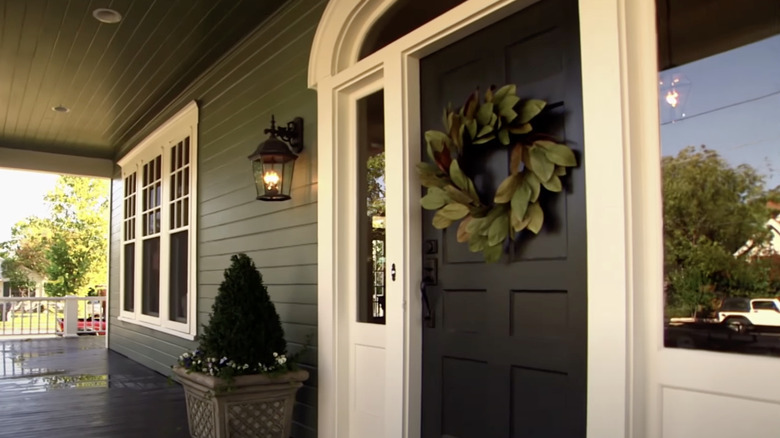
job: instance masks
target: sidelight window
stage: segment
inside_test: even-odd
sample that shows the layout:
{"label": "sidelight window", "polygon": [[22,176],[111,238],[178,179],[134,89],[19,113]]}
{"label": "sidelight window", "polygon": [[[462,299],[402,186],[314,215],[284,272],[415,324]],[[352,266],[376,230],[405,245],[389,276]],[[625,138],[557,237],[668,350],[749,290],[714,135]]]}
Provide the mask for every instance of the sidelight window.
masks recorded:
{"label": "sidelight window", "polygon": [[378,91],[357,101],[358,129],[358,233],[359,275],[358,298],[358,321],[373,323],[384,324],[386,308],[385,299],[385,246],[386,242],[385,225],[385,165],[384,126],[384,102],[383,91]]}
{"label": "sidelight window", "polygon": [[659,63],[658,87],[662,163],[664,238],[664,283],[665,343],[667,347],[692,348],[780,356],[780,349],[775,341],[780,318],[764,318],[765,312],[751,313],[747,304],[752,301],[754,310],[764,304],[752,300],[765,297],[766,309],[774,308],[772,298],[780,295],[780,133],[780,81],[780,4],[760,1],[728,2],[695,1],[684,4],[670,0],[657,0]]}

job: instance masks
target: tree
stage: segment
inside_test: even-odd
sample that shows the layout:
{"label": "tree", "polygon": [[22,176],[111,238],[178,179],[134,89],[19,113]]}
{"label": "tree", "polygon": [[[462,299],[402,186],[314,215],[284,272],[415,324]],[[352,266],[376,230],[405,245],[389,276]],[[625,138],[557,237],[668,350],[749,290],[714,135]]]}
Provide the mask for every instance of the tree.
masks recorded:
{"label": "tree", "polygon": [[68,176],[62,176],[53,190],[46,195],[44,199],[49,204],[51,212],[50,223],[52,234],[46,253],[46,259],[50,262],[46,271],[49,281],[46,285],[46,293],[52,296],[63,296],[67,294],[85,295],[90,285],[103,284],[107,281],[108,266],[107,261],[108,215],[108,181],[96,179]]}
{"label": "tree", "polygon": [[26,296],[30,296],[30,291],[34,289],[35,283],[31,280],[27,269],[20,265],[15,259],[11,258],[12,259],[3,259],[0,264],[5,280],[9,283],[11,288],[15,290],[21,291],[22,295]]}
{"label": "tree", "polygon": [[12,239],[0,245],[0,255],[4,258],[2,266],[4,276],[8,278],[12,288],[20,290],[27,293],[34,288],[35,282],[32,277],[44,278],[49,264],[45,254],[51,235],[50,229],[47,221],[36,217],[31,217],[23,221],[18,222],[11,230]]}
{"label": "tree", "polygon": [[774,196],[765,190],[763,177],[748,165],[731,166],[716,152],[703,146],[699,148],[687,147],[676,155],[662,158],[664,209],[665,282],[667,286],[667,303],[669,307],[680,309],[695,316],[699,310],[709,310],[718,297],[771,295],[776,292],[770,277],[771,259],[754,258],[749,251],[738,252],[748,241],[760,246],[770,235],[765,225],[771,214],[766,202]]}
{"label": "tree", "polygon": [[61,176],[54,189],[45,196],[43,201],[49,205],[49,216],[44,218],[31,217],[17,223],[12,230],[12,240],[1,245],[0,255],[5,259],[8,270],[4,272],[16,279],[20,285],[30,281],[29,274],[34,273],[49,279],[44,288],[49,296],[62,296],[68,294],[85,295],[90,286],[105,284],[107,280],[108,195],[108,181],[70,176]]}
{"label": "tree", "polygon": [[371,219],[375,216],[385,216],[385,183],[384,179],[385,171],[385,153],[383,152],[370,156],[367,161],[367,214]]}

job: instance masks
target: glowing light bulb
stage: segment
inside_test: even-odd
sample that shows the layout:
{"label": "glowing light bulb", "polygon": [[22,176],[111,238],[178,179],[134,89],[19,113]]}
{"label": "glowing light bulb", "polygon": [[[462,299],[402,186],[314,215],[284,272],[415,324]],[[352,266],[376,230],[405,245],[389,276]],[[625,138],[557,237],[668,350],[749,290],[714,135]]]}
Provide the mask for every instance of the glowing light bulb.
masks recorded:
{"label": "glowing light bulb", "polygon": [[280,180],[279,175],[274,171],[269,171],[263,176],[263,180],[267,191],[277,191]]}
{"label": "glowing light bulb", "polygon": [[679,101],[679,93],[675,90],[673,89],[668,92],[665,99],[668,104],[674,108],[678,105]]}

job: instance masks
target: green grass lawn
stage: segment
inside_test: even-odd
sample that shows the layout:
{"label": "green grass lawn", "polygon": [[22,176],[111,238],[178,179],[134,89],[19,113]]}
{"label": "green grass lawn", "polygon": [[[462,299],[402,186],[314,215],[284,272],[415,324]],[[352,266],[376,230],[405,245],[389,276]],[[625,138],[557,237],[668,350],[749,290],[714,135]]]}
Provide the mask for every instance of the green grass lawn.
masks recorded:
{"label": "green grass lawn", "polygon": [[[40,312],[36,307],[24,307],[28,311],[23,311],[20,306],[16,306],[16,310],[7,314],[6,321],[0,321],[0,335],[53,334],[61,331],[57,319],[64,319],[64,313],[62,303],[55,305],[50,302],[43,302]],[[100,304],[94,304],[84,300],[78,302],[78,318],[86,318],[96,317],[102,312]]]}
{"label": "green grass lawn", "polygon": [[61,312],[57,313],[44,311],[40,313],[22,313],[14,312],[13,317],[6,321],[0,322],[0,335],[17,334],[36,334],[55,333],[59,328],[56,319],[64,316]]}

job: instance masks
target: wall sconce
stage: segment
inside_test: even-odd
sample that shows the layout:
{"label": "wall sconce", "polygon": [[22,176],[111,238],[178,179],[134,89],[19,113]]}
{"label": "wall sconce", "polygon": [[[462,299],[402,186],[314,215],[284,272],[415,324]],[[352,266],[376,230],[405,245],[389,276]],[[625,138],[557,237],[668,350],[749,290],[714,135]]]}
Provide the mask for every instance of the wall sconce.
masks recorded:
{"label": "wall sconce", "polygon": [[259,145],[254,153],[247,158],[252,161],[257,195],[257,200],[270,201],[281,201],[291,199],[290,194],[294,167],[294,163],[303,148],[303,121],[302,117],[296,117],[284,127],[276,127],[274,118],[272,114],[271,128],[263,131],[271,136]]}

